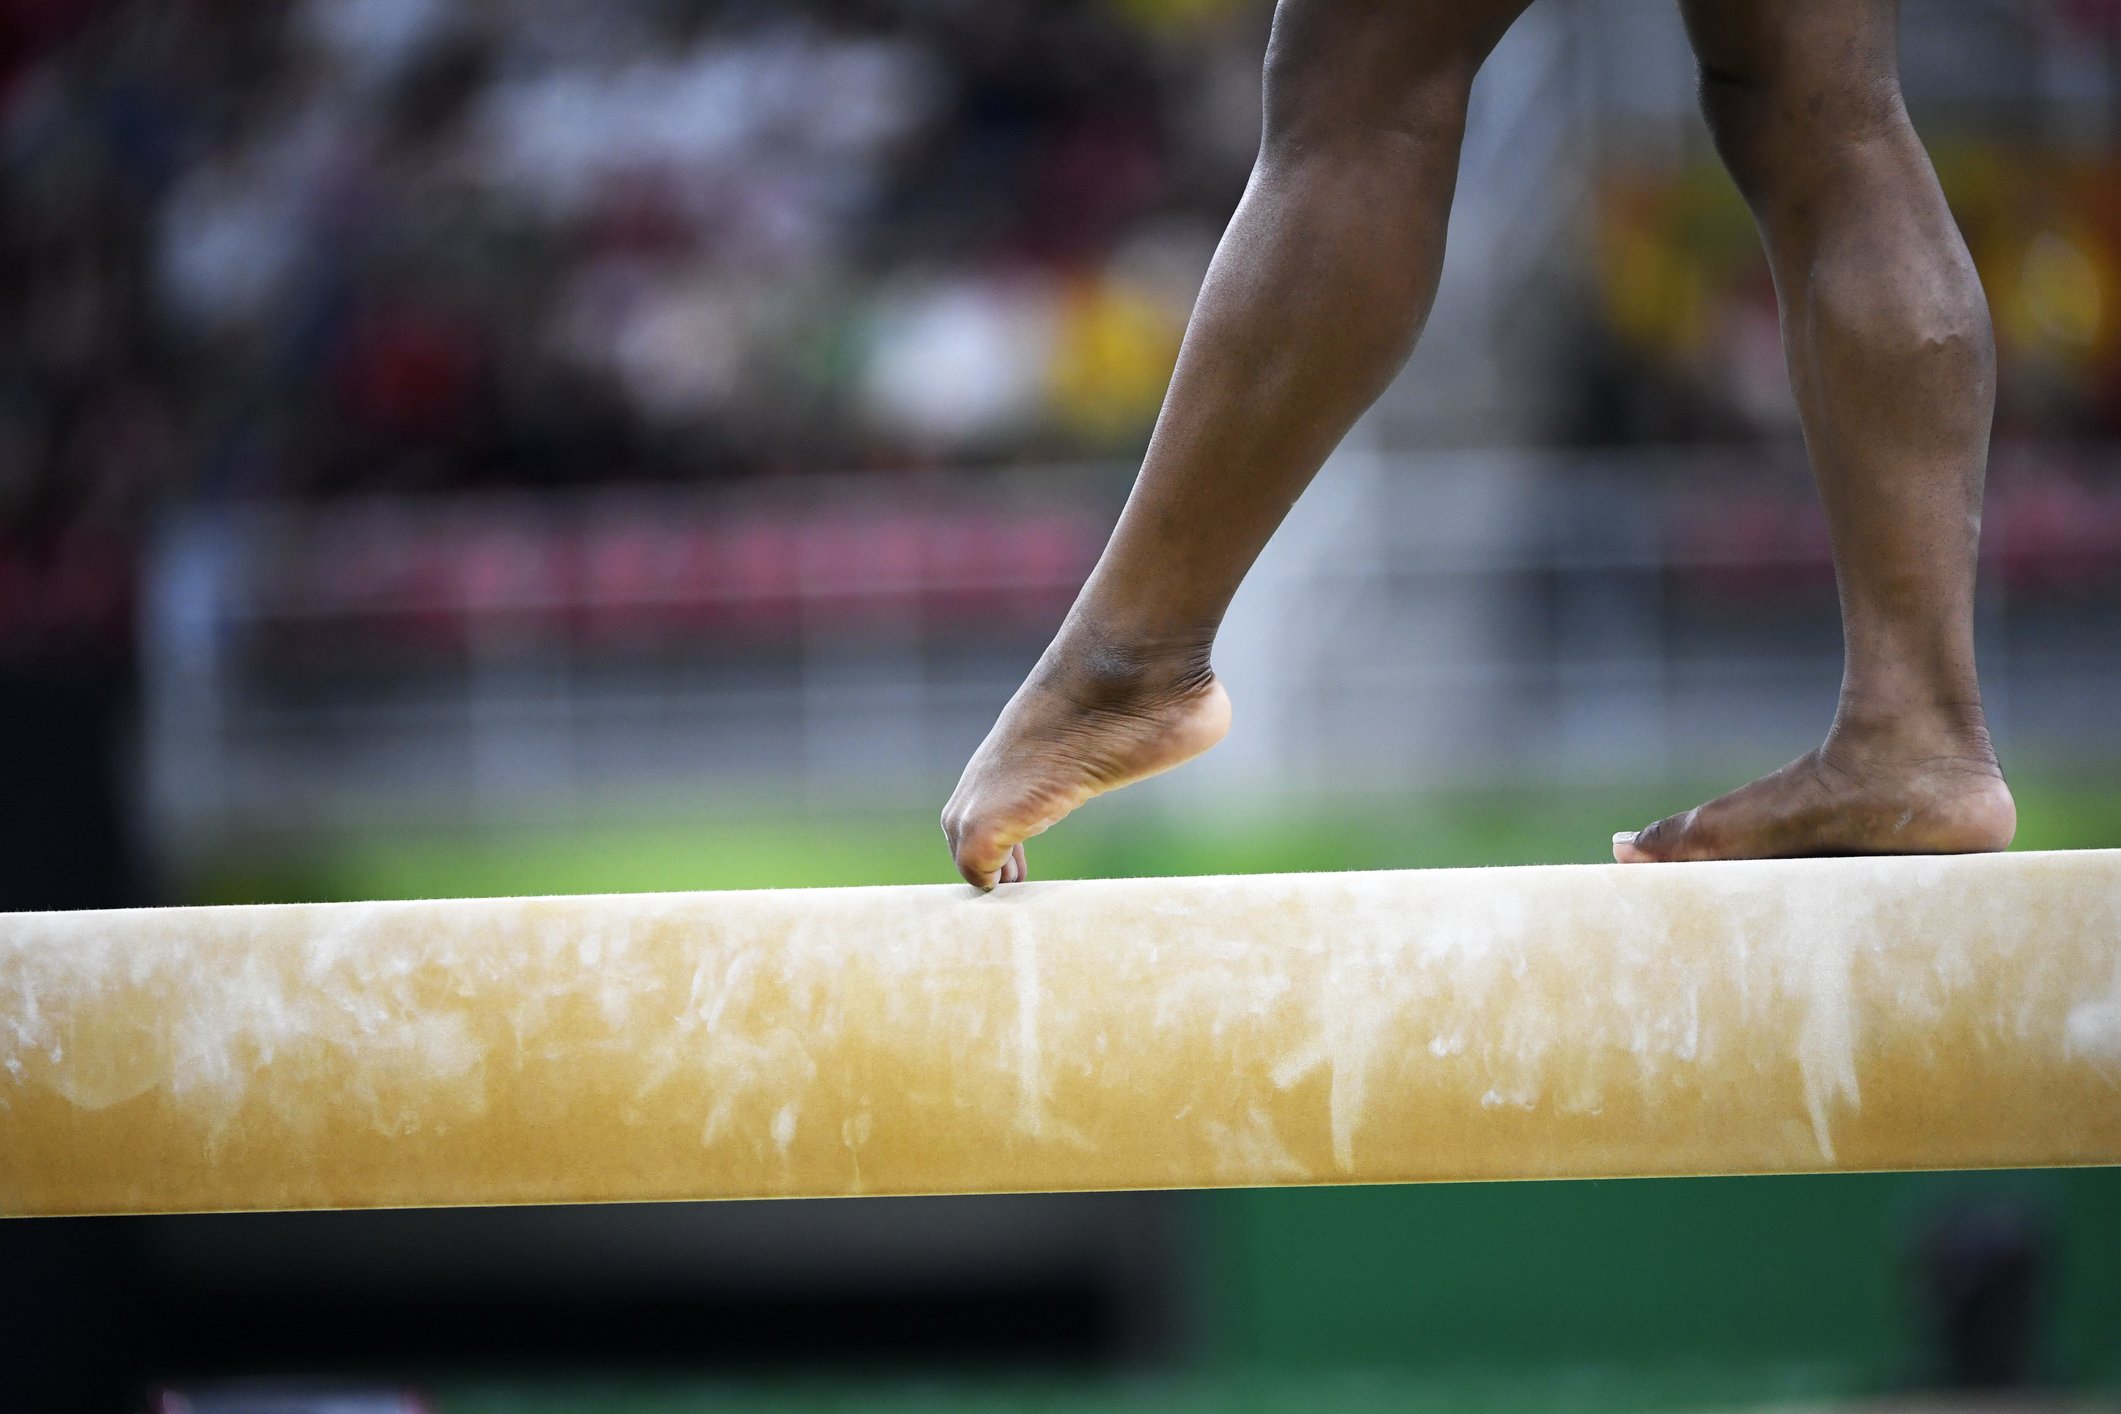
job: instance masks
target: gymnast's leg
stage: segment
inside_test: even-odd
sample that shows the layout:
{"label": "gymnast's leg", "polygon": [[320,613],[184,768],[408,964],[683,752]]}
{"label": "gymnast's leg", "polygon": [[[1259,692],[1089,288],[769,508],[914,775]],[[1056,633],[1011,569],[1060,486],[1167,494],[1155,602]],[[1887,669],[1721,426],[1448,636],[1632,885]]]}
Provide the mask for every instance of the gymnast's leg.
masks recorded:
{"label": "gymnast's leg", "polygon": [[1976,547],[1994,383],[1994,353],[1987,308],[1973,266],[1901,101],[1896,60],[1897,0],[1681,0],[1700,65],[1702,102],[1721,154],[1758,220],[1778,291],[1785,349],[1816,480],[1831,528],[1845,637],[1845,668],[1835,720],[1822,746],[1765,778],[1614,842],[1624,862],[1858,852],[1969,852],[2003,849],[2015,831],[2015,809],[1990,745],[1975,672],[1972,623]]}
{"label": "gymnast's leg", "polygon": [[968,765],[942,817],[959,872],[980,887],[1024,877],[1023,842],[1094,796],[1175,766],[1209,748],[1226,733],[1231,707],[1209,664],[1214,634],[1240,580],[1329,452],[1405,361],[1427,316],[1437,284],[1470,84],[1482,60],[1529,0],[1280,0],[1266,59],[1263,144],[1245,194],[1212,262],[1136,485],[1105,552],[1057,636]]}

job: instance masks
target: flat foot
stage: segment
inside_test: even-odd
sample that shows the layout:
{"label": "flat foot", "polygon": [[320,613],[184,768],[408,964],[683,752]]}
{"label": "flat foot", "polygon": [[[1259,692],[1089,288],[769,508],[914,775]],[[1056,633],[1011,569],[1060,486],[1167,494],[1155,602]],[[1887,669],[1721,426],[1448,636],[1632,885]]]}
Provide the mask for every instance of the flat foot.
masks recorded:
{"label": "flat foot", "polygon": [[2016,830],[2014,801],[1983,736],[1948,743],[1873,733],[1865,741],[1831,741],[1779,770],[1686,812],[1665,818],[1641,830],[1615,833],[1611,844],[1616,862],[1637,863],[1865,854],[1944,854],[1990,852],[2006,849]]}

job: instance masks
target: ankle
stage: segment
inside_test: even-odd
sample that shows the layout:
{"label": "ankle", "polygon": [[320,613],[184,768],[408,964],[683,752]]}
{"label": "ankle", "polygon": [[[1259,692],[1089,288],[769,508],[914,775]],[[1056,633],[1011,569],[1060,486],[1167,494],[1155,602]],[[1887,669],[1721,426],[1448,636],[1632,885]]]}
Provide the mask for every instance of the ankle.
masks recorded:
{"label": "ankle", "polygon": [[1164,638],[1123,633],[1103,625],[1072,616],[1046,651],[1037,674],[1055,688],[1091,708],[1119,703],[1178,699],[1203,690],[1215,680],[1210,661],[1213,635],[1176,635]]}
{"label": "ankle", "polygon": [[1994,772],[1998,770],[1993,746],[1979,697],[1893,699],[1863,698],[1844,693],[1825,744],[1829,755],[1864,758],[1918,756],[1928,760],[1956,762]]}

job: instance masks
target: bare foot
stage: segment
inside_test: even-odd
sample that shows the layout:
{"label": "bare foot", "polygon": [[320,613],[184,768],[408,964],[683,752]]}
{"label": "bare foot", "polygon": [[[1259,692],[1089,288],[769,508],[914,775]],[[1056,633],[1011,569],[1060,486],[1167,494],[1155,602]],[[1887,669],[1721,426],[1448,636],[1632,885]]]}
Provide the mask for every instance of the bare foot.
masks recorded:
{"label": "bare foot", "polygon": [[1164,663],[1057,641],[1007,706],[966,768],[942,815],[942,823],[960,875],[981,889],[1027,878],[1023,840],[1040,833],[1090,799],[1181,764],[1209,749],[1227,733],[1231,712],[1228,695],[1200,655],[1185,655]]}
{"label": "bare foot", "polygon": [[2016,829],[2015,806],[1978,718],[1971,722],[1935,727],[1902,721],[1863,726],[1837,725],[1822,747],[1772,773],[1687,812],[1661,820],[1638,832],[1615,834],[1612,852],[1621,863],[1856,854],[1933,854],[1987,852],[2006,848]]}

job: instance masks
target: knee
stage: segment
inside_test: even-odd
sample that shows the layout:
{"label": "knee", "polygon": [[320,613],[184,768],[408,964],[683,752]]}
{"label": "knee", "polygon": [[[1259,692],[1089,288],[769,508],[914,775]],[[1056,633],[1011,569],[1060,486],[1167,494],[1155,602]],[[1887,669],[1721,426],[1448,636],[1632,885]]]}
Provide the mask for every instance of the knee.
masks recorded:
{"label": "knee", "polygon": [[1277,8],[1263,75],[1265,110],[1262,151],[1270,159],[1374,148],[1380,142],[1456,146],[1462,136],[1471,84],[1485,51],[1444,25],[1409,24],[1409,12],[1429,10],[1427,6],[1396,4],[1368,7],[1308,0],[1283,0]]}
{"label": "knee", "polygon": [[1899,259],[1880,260],[1876,251],[1841,252],[1829,243],[1807,272],[1804,315],[1808,337],[1817,346],[1861,349],[1868,360],[1883,360],[1913,376],[1929,371],[1956,376],[1992,368],[1993,344],[1988,306],[1970,264],[1948,251],[1926,245],[1898,253]]}

